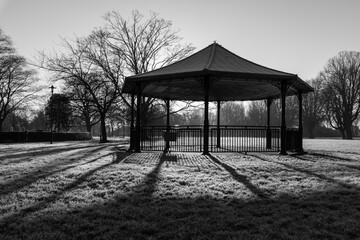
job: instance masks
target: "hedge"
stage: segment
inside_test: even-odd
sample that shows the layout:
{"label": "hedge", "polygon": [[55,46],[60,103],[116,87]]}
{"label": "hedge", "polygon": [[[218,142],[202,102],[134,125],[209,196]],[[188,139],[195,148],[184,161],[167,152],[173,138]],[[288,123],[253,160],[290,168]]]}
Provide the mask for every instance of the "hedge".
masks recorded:
{"label": "hedge", "polygon": [[[40,142],[44,142],[51,141],[51,132],[44,132],[38,131],[36,132],[4,132],[0,133],[0,142],[3,143],[9,143]],[[54,132],[53,135],[53,141],[71,141],[84,140],[88,140],[92,139],[91,133],[87,132],[77,133],[62,133]]]}

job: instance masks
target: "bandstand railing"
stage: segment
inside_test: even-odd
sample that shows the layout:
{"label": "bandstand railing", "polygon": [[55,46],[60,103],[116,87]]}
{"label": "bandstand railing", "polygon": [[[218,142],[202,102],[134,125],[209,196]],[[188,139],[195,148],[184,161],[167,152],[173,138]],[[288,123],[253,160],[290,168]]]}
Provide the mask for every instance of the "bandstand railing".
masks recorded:
{"label": "bandstand railing", "polygon": [[[280,127],[276,127],[272,126],[269,128],[261,126],[220,126],[220,130],[216,126],[210,126],[209,143],[209,151],[211,152],[278,152],[280,148]],[[166,126],[141,126],[141,134],[140,149],[146,151],[165,151],[168,143],[169,151],[198,152],[202,152],[203,148],[203,126],[198,125],[196,126],[170,126],[170,129]]]}
{"label": "bandstand railing", "polygon": [[[210,128],[210,152],[215,152],[275,152],[279,151],[280,147],[280,127],[273,127],[268,128],[263,126],[221,126],[219,132],[217,128]],[[220,133],[220,140],[219,138]]]}
{"label": "bandstand railing", "polygon": [[166,126],[143,126],[141,129],[141,145],[140,143],[141,150],[150,151],[163,151],[166,146],[166,142],[169,141],[170,149],[172,151],[195,152],[202,152],[202,145],[203,133],[201,127],[188,126],[184,127],[172,126],[168,130]]}

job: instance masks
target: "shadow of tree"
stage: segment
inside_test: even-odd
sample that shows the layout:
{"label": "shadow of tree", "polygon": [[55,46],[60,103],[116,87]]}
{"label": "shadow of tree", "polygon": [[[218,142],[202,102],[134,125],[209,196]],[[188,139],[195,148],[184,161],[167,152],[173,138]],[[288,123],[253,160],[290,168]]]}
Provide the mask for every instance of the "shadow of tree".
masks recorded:
{"label": "shadow of tree", "polygon": [[[86,153],[82,153],[82,158],[70,158],[70,157],[65,160],[52,161],[51,163],[41,167],[28,172],[24,175],[11,181],[9,181],[3,184],[0,184],[0,196],[16,191],[41,179],[43,179],[51,175],[79,166],[78,162],[89,156],[96,155],[94,154],[109,146],[93,146],[91,151],[86,151]],[[94,158],[79,165],[88,164],[94,162],[100,158],[105,156],[97,156]],[[75,154],[78,155],[79,153]]]}
{"label": "shadow of tree", "polygon": [[309,155],[325,158],[329,160],[330,159],[337,161],[344,161],[351,162],[355,160],[350,158],[345,158],[337,156],[321,153],[308,153]]}
{"label": "shadow of tree", "polygon": [[40,150],[24,151],[19,153],[13,154],[6,154],[8,155],[2,157],[3,160],[7,160],[7,164],[12,164],[16,163],[21,162],[35,156],[37,157],[51,155],[60,153],[64,152],[68,152],[74,150],[80,150],[82,149],[86,151],[88,149],[93,148],[97,148],[100,146],[93,145],[90,145],[86,146],[80,146],[82,147],[77,146],[73,146],[71,147],[67,146],[63,146],[56,148],[48,148]]}
{"label": "shadow of tree", "polygon": [[84,173],[78,178],[74,181],[67,185],[59,191],[55,193],[43,198],[42,200],[37,203],[30,206],[22,209],[17,213],[9,216],[3,219],[0,224],[6,224],[20,218],[24,217],[28,214],[38,211],[45,208],[50,204],[54,202],[61,197],[65,193],[72,190],[79,185],[87,180],[89,176],[93,175],[94,173],[111,165],[116,164],[122,161],[131,154],[129,153],[125,153],[121,154],[115,153],[109,153],[111,154],[103,155],[90,161],[91,162],[109,155],[116,155],[116,159],[109,163],[96,167],[89,171]]}
{"label": "shadow of tree", "polygon": [[[326,159],[328,162],[330,158],[330,160],[335,162],[334,164],[352,169],[359,170],[360,172],[360,162],[353,159],[344,158],[338,157],[322,154],[317,154],[313,153],[308,155],[318,156],[316,157],[326,158]],[[305,161],[309,160],[304,157],[297,156],[294,156],[295,158]],[[345,162],[344,161],[348,163],[340,163],[337,161]],[[313,162],[316,162],[314,159]],[[353,165],[356,164],[358,165]]]}

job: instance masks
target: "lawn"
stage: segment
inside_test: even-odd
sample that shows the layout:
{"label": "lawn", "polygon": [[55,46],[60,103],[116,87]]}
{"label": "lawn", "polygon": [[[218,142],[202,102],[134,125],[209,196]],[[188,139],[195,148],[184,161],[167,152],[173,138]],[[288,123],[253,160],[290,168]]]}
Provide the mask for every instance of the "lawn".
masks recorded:
{"label": "lawn", "polygon": [[0,145],[0,239],[269,239],[360,239],[360,163],[359,140],[352,141],[353,147],[341,148],[342,140],[333,140],[332,145],[324,140],[305,140],[304,145],[309,154],[298,156],[294,155],[282,156],[276,154],[250,153],[246,155],[237,153],[215,154],[207,156],[196,153],[173,153],[165,155],[158,152],[126,153],[126,142],[116,141],[105,144],[99,144],[95,141],[53,143]]}

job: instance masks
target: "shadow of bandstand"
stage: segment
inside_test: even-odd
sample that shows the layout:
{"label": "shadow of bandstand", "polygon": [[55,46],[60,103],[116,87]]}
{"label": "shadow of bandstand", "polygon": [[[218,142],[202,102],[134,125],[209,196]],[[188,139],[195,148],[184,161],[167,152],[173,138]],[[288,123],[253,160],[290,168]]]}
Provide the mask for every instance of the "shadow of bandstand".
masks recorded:
{"label": "shadow of bandstand", "polygon": [[215,156],[211,155],[207,156],[214,162],[225,169],[233,178],[235,180],[239,183],[244,185],[247,188],[254,194],[262,199],[269,199],[269,197],[262,191],[257,187],[250,182],[249,177],[238,173],[234,168],[221,161],[222,160],[218,158]]}
{"label": "shadow of bandstand", "polygon": [[144,152],[142,153],[135,153],[130,156],[123,161],[123,163],[127,163],[143,165],[158,165],[159,163],[169,165],[173,165],[177,166],[194,168],[199,169],[214,169],[221,170],[221,167],[209,158],[206,156],[199,153],[175,153],[167,154],[152,152]]}
{"label": "shadow of bandstand", "polygon": [[[225,163],[219,158],[213,155],[188,154],[185,155],[188,161],[185,161],[183,154],[158,154],[158,158],[154,158],[152,163],[156,165],[146,176],[143,181],[137,188],[138,189],[137,193],[141,192],[147,196],[151,196],[155,191],[161,168],[165,164],[178,164],[179,166],[192,167],[196,167],[200,171],[204,169],[212,169],[223,170],[227,171],[230,176],[240,184],[242,184],[256,196],[262,199],[269,199],[269,197],[250,181],[249,177],[238,173],[234,168],[229,165]],[[126,158],[122,163],[134,163],[133,157]],[[140,163],[138,157],[136,162],[136,163]]]}
{"label": "shadow of bandstand", "polygon": [[[342,184],[335,188],[324,192],[319,191],[302,198],[284,198],[280,196],[270,201],[268,196],[252,183],[248,176],[243,175],[221,158],[215,155],[205,156],[201,155],[165,154],[149,153],[131,154],[116,152],[113,157],[113,161],[94,168],[80,176],[77,180],[65,186],[61,192],[45,198],[34,206],[24,209],[18,214],[0,222],[0,228],[7,234],[12,234],[20,228],[26,226],[26,232],[37,231],[49,221],[56,221],[59,225],[53,229],[55,235],[64,238],[79,238],[88,239],[96,237],[106,239],[197,239],[201,238],[216,239],[257,239],[266,237],[270,239],[291,238],[313,239],[317,237],[325,239],[335,237],[346,239],[356,239],[360,234],[360,216],[353,211],[360,208],[359,200],[360,192],[344,192]],[[249,201],[239,198],[229,199],[223,202],[213,196],[199,196],[192,198],[181,197],[160,199],[153,194],[162,178],[162,168],[168,164],[178,164],[189,168],[200,167],[225,171],[238,183],[243,185],[259,198]],[[150,169],[137,185],[132,186],[130,194],[118,193],[110,200],[106,202],[94,203],[64,214],[55,214],[51,212],[45,212],[36,218],[27,218],[26,215],[41,210],[58,199],[65,193],[75,188],[85,181],[96,172],[116,164],[144,164]],[[65,223],[73,227],[72,232],[65,232],[66,228],[60,223]],[[350,220],[354,224],[350,226],[343,225]],[[316,231],[308,230],[316,223]],[[143,163],[141,157],[151,157]],[[14,223],[21,222],[20,227],[16,228]],[[330,219],[336,220],[336,224],[331,224]],[[304,228],[304,222],[308,224],[309,228]],[[185,156],[191,159],[185,161]],[[288,164],[283,167],[293,167]],[[292,169],[299,171],[303,169]]]}

